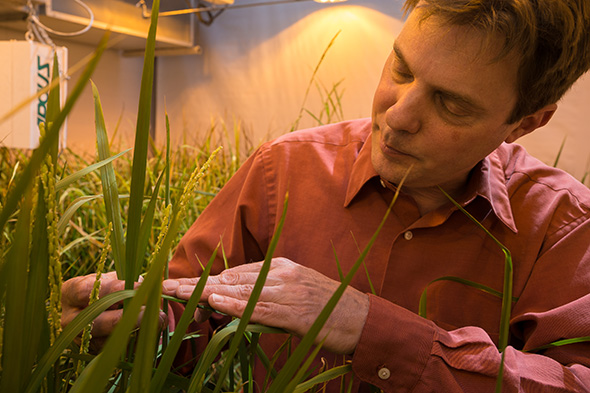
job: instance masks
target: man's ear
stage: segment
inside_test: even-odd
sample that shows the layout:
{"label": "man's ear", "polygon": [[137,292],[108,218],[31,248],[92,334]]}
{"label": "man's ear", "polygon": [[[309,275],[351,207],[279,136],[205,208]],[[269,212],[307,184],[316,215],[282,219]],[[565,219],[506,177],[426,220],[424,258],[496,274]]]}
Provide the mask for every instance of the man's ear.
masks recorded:
{"label": "man's ear", "polygon": [[557,108],[557,104],[550,104],[529,115],[522,118],[517,126],[505,140],[508,143],[513,143],[519,138],[530,133],[536,129],[541,127],[545,125],[551,119]]}

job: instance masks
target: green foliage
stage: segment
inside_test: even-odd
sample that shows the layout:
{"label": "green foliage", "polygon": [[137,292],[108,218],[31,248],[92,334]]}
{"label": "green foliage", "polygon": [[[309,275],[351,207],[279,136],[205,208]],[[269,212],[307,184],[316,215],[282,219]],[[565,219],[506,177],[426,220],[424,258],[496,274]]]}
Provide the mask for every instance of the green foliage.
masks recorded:
{"label": "green foliage", "polygon": [[[196,336],[188,330],[215,257],[217,248],[203,269],[203,273],[170,338],[167,330],[161,331],[159,314],[173,298],[162,299],[161,284],[167,273],[167,262],[180,236],[239,167],[244,153],[250,152],[239,125],[229,131],[212,124],[201,144],[171,150],[168,117],[166,147],[162,152],[148,140],[155,35],[159,1],[155,0],[144,63],[133,157],[128,157],[128,150],[112,155],[97,85],[92,84],[97,140],[97,162],[92,162],[70,150],[58,154],[59,130],[90,78],[106,46],[108,35],[102,40],[64,106],[60,110],[56,84],[49,96],[47,130],[38,148],[31,153],[0,148],[0,391],[13,392],[175,392],[181,389],[190,392],[251,391],[254,359],[259,358],[269,373],[264,385],[271,392],[303,392],[351,372],[351,364],[321,370],[312,377],[308,369],[321,344],[314,347],[318,334],[355,274],[362,265],[369,279],[364,260],[387,218],[383,220],[349,272],[342,272],[334,249],[341,283],[299,345],[291,352],[289,340],[270,360],[258,344],[261,334],[285,334],[284,330],[248,323],[266,278],[288,205],[288,194],[285,198],[283,215],[272,239],[261,271],[243,315],[214,334],[189,377],[178,374],[172,364],[182,343]],[[97,280],[104,269],[117,271],[118,276],[126,280],[126,289],[97,299],[98,281],[88,306],[62,330],[59,325],[59,299],[61,280],[97,271]],[[123,316],[99,354],[86,353],[87,329],[102,312],[121,303],[125,304]],[[470,285],[503,298],[500,350],[505,350],[512,295],[510,251],[496,241],[505,254],[505,284],[502,292],[455,277],[439,278]],[[314,115],[303,106],[294,128],[305,111],[320,123],[342,118],[340,82],[329,89],[315,82],[324,103],[319,115]],[[282,370],[274,370],[274,362],[288,347],[290,353]],[[549,344],[555,346],[590,340],[583,337]],[[336,35],[322,56],[306,92],[307,97],[318,69]],[[137,291],[131,288],[141,272],[144,278]],[[426,309],[427,287],[420,305],[422,315]],[[82,349],[75,339],[84,331]],[[141,325],[137,334],[137,319],[143,309]],[[226,141],[224,151],[214,147]],[[105,265],[111,252],[110,265]],[[151,146],[154,155],[147,155]]]}
{"label": "green foliage", "polygon": [[[349,366],[326,371],[305,382],[309,362],[303,358],[369,249],[369,244],[352,271],[347,276],[304,341],[298,356],[290,358],[287,368],[277,374],[258,344],[260,334],[284,334],[284,330],[249,324],[249,320],[264,283],[280,233],[288,204],[286,195],[285,211],[267,252],[265,263],[243,316],[214,335],[190,378],[174,373],[172,363],[182,343],[195,335],[187,332],[217,250],[204,268],[201,280],[185,308],[170,341],[161,340],[159,317],[162,301],[161,286],[169,258],[179,237],[240,165],[243,145],[240,127],[233,129],[229,151],[214,149],[218,132],[213,125],[201,146],[171,152],[168,135],[165,152],[161,152],[152,144],[154,155],[148,160],[149,137],[148,133],[158,1],[155,1],[145,57],[133,159],[122,152],[112,156],[97,85],[92,84],[97,138],[98,162],[92,163],[70,150],[58,156],[57,144],[60,126],[90,78],[106,43],[106,37],[80,78],[65,106],[60,111],[58,98],[53,91],[47,119],[52,119],[38,149],[31,154],[2,149],[0,184],[6,192],[0,214],[1,247],[0,282],[2,340],[0,386],[1,391],[50,392],[145,392],[176,391],[180,388],[200,392],[237,390],[246,385],[251,392],[254,357],[259,356],[269,367],[272,391],[301,391],[351,371]],[[62,331],[59,323],[61,280],[96,270],[99,279],[110,249],[112,260],[107,270],[114,268],[120,278],[125,278],[127,289],[96,300],[97,284],[89,304]],[[87,354],[88,328],[102,312],[120,302],[124,304],[123,315],[99,354]],[[132,286],[142,271],[144,279],[136,291]],[[74,339],[82,334],[84,338],[81,348]],[[142,310],[141,327],[136,334],[137,320]]]}

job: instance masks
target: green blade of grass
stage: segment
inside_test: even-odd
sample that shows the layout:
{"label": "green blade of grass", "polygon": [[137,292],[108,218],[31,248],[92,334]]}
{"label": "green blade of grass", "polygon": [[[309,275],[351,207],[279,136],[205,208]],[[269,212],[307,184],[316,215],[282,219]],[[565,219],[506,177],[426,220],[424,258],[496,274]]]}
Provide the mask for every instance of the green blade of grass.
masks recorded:
{"label": "green blade of grass", "polygon": [[[168,114],[165,109],[166,133],[166,145],[165,168],[165,206],[171,205],[171,196],[170,192],[171,180],[170,176],[171,166],[171,160],[170,131],[170,126]],[[170,326],[166,325],[162,334],[162,346],[164,352],[168,346],[169,336],[169,327]],[[165,299],[162,306],[165,313],[168,315],[168,300]],[[169,269],[167,264],[164,271],[164,279],[169,279]]]}
{"label": "green blade of grass", "polygon": [[88,202],[102,197],[102,195],[91,195],[89,196],[85,196],[77,198],[67,207],[63,214],[60,218],[57,225],[58,229],[58,235],[62,235],[66,228],[68,223],[78,209],[86,203]]}
{"label": "green blade of grass", "polygon": [[[164,268],[168,260],[168,255],[181,223],[182,206],[175,208],[168,231],[162,243],[161,248],[155,257],[151,267],[133,299],[128,302],[125,312],[107,342],[101,355],[91,362],[78,379],[71,392],[82,392],[86,393],[95,392],[101,392],[107,382],[110,375],[116,366],[119,358],[125,350],[128,337],[131,331],[135,326],[139,312],[149,293],[156,290],[156,285],[160,282]],[[199,174],[207,168],[205,164]]]}
{"label": "green blade of grass", "polygon": [[143,393],[147,391],[152,377],[156,348],[159,335],[159,325],[158,321],[159,315],[161,295],[161,285],[162,279],[160,277],[154,290],[149,293],[141,323],[137,348],[135,355],[135,360],[131,377],[131,381],[128,393]]}
{"label": "green blade of grass", "polygon": [[289,358],[271,385],[267,393],[283,393],[285,388],[296,373],[299,366],[310,349],[323,326],[358,269],[359,269],[381,230],[388,218],[392,208],[396,201],[405,179],[412,167],[410,167],[401,181],[394,196],[390,205],[378,227],[361,254],[320,313],[293,353]]}
{"label": "green blade of grass", "polygon": [[149,136],[150,118],[153,78],[154,74],[155,42],[159,8],[160,0],[154,0],[152,8],[151,21],[146,45],[139,101],[135,141],[131,184],[125,255],[126,259],[125,276],[126,288],[132,288],[140,272],[140,266],[137,266],[138,252],[137,246],[139,240],[146,171]]}
{"label": "green blade of grass", "polygon": [[[271,266],[272,258],[280,237],[286,216],[289,197],[287,192],[284,199],[283,211],[280,219],[269,245],[264,261],[260,270],[256,281],[241,317],[239,326],[230,344],[228,351],[228,360],[220,372],[218,377],[221,382],[224,378],[232,364],[232,361],[236,354],[241,340],[243,340],[246,327],[254,311],[255,306],[261,293]],[[218,384],[213,393],[219,392],[222,384]]]}
{"label": "green blade of grass", "polygon": [[293,378],[285,388],[283,393],[292,393],[295,389],[299,382],[303,380],[305,376],[315,357],[316,357],[324,343],[326,338],[324,338],[321,343],[313,349],[308,357],[305,361],[300,367],[296,374]]}
{"label": "green blade of grass", "polygon": [[[237,331],[241,319],[235,319],[222,329],[214,334],[200,358],[191,377],[191,382],[186,393],[195,392],[202,393],[204,388],[203,382],[205,378],[205,373],[225,346],[229,340]],[[261,325],[251,324],[246,325],[246,332],[270,334],[286,334],[284,330]]]}
{"label": "green blade of grass", "polygon": [[[105,206],[107,218],[107,225],[112,223],[111,241],[113,258],[115,263],[115,268],[119,278],[125,277],[126,266],[125,259],[125,242],[119,201],[118,188],[115,172],[111,163],[108,163],[100,168],[103,193],[105,197]],[[105,122],[98,90],[94,83],[91,81],[94,102],[97,149],[99,160],[108,160],[111,156]],[[126,288],[131,290],[131,287]]]}
{"label": "green blade of grass", "polygon": [[32,193],[28,193],[23,202],[16,226],[14,242],[7,256],[4,271],[7,277],[6,288],[4,322],[4,332],[2,354],[2,378],[0,382],[0,392],[18,392],[22,390],[30,372],[25,361],[21,355],[25,352],[26,340],[28,340],[23,329],[26,317],[26,298],[21,294],[27,292],[28,277],[27,273],[28,269],[31,213],[32,201]]}
{"label": "green blade of grass", "polygon": [[501,392],[501,385],[503,377],[504,365],[504,351],[508,344],[511,312],[512,307],[513,279],[513,270],[512,259],[510,251],[495,237],[474,217],[468,212],[448,194],[442,188],[438,187],[448,199],[464,214],[490,237],[501,249],[504,254],[504,274],[502,298],[501,315],[499,332],[498,349],[502,353],[498,376],[497,375],[496,393]]}
{"label": "green blade of grass", "polygon": [[82,73],[78,81],[70,93],[70,95],[63,108],[56,117],[50,126],[45,137],[38,147],[33,153],[26,167],[8,197],[0,215],[0,232],[2,232],[6,223],[12,214],[16,211],[19,201],[32,184],[33,180],[45,157],[49,152],[55,141],[59,139],[59,130],[84,88],[97,65],[100,58],[106,47],[109,35],[107,31],[99,43],[93,56]]}
{"label": "green blade of grass", "polygon": [[[43,324],[48,318],[45,301],[48,290],[48,282],[50,257],[48,252],[47,213],[45,198],[39,197],[33,227],[29,270],[26,291],[25,320],[21,330],[25,337],[23,353],[21,354],[24,370],[30,375],[35,361],[41,348],[49,347],[49,337],[46,337],[46,342],[42,342],[43,330]],[[39,195],[43,195],[43,184],[39,181]]]}
{"label": "green blade of grass", "polygon": [[[285,219],[288,202],[288,193],[285,197],[283,212],[269,245],[263,266],[262,266],[248,302],[245,308],[241,319],[236,320],[240,322],[236,328],[235,334],[228,351],[228,361],[226,362],[219,375],[219,380],[223,379],[227,373],[234,357],[245,332],[247,328],[248,322],[253,312],[257,300],[261,292],[269,270],[273,254],[279,239]],[[191,379],[191,385],[189,386],[188,393],[195,392],[200,392],[203,384],[205,373],[218,352],[212,351],[208,351],[209,345],[198,363]],[[229,330],[224,329],[213,337],[211,348],[217,348],[221,351],[221,347],[215,346],[215,342],[222,340],[229,334]],[[215,392],[219,390],[221,385],[217,386]]]}
{"label": "green blade of grass", "polygon": [[560,346],[578,343],[586,342],[590,342],[590,336],[586,336],[582,337],[574,338],[559,340],[530,350],[524,351],[527,352],[535,352],[554,347],[558,347]]}
{"label": "green blade of grass", "polygon": [[[48,94],[46,117],[45,124],[51,124],[55,120],[60,110],[60,86],[57,82],[50,90]],[[48,153],[50,155],[53,166],[56,167],[59,148],[59,137],[53,141]],[[53,60],[52,76],[51,80],[54,81],[59,80],[59,66],[57,57],[57,53],[54,53]]]}
{"label": "green blade of grass", "polygon": [[557,154],[553,164],[553,167],[557,167],[558,164],[560,160],[561,155],[563,151],[567,137],[566,135],[563,139]]}
{"label": "green blade of grass", "polygon": [[197,284],[186,305],[183,313],[177,324],[173,335],[163,355],[157,370],[152,379],[150,387],[150,392],[155,393],[160,392],[165,381],[166,376],[172,365],[178,350],[182,342],[185,333],[193,319],[194,313],[200,300],[201,295],[203,291],[217,252],[217,247],[213,253],[202,274],[200,279]]}
{"label": "green blade of grass", "polygon": [[513,283],[513,270],[511,254],[509,250],[495,237],[474,217],[468,212],[441,188],[441,190],[446,197],[464,214],[490,237],[501,249],[505,256],[503,289],[502,302],[502,307],[500,329],[499,348],[502,352],[506,347],[508,342],[509,328],[509,322],[511,311]]}
{"label": "green blade of grass", "polygon": [[137,291],[133,290],[124,290],[107,295],[87,307],[82,311],[68,324],[57,338],[54,344],[49,350],[45,352],[31,376],[29,383],[24,393],[33,393],[38,391],[45,376],[51,367],[80,332],[99,315],[114,304],[123,300],[133,297]]}
{"label": "green blade of grass", "polygon": [[328,370],[298,385],[292,393],[303,393],[307,391],[317,384],[324,383],[346,374],[352,371],[352,364],[346,364],[346,365],[335,367]]}
{"label": "green blade of grass", "polygon": [[151,198],[143,218],[140,230],[137,249],[138,251],[137,255],[138,261],[136,262],[136,266],[142,266],[143,264],[144,256],[148,247],[154,217],[161,183],[164,177],[164,171],[159,177],[154,188]]}
{"label": "green blade of grass", "polygon": [[[450,281],[460,283],[477,289],[490,294],[499,298],[502,298],[503,296],[502,292],[493,289],[493,288],[465,279],[453,276],[445,276],[431,281],[426,287],[423,291],[420,298],[419,309],[418,314],[424,318],[427,318],[426,312],[427,306],[427,291],[430,285],[436,282],[443,281]],[[518,301],[518,297],[513,297],[512,300],[514,302]]]}
{"label": "green blade of grass", "polygon": [[84,392],[84,393],[103,392],[104,388],[107,384],[110,376],[117,365],[120,358],[126,350],[131,331],[136,328],[138,317],[142,307],[148,298],[148,294],[158,290],[156,286],[160,283],[163,264],[160,260],[154,264],[137,290],[135,296],[131,298],[126,307],[122,317],[118,323],[107,341],[101,354],[97,357],[85,368],[72,388],[71,393]]}
{"label": "green blade of grass", "polygon": [[106,159],[100,161],[94,164],[88,166],[60,180],[56,184],[56,191],[60,191],[65,189],[69,186],[75,182],[79,180],[88,174],[110,163],[119,157],[131,150],[130,148]]}

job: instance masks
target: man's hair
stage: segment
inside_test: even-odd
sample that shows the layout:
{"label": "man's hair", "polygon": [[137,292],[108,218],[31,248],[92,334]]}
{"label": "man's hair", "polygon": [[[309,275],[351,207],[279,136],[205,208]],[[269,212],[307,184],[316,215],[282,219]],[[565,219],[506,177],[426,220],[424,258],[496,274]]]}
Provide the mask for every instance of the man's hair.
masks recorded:
{"label": "man's hair", "polygon": [[557,102],[581,75],[590,69],[590,0],[421,0],[405,0],[404,11],[409,12],[418,6],[425,11],[424,18],[435,15],[453,25],[469,26],[483,32],[490,39],[499,34],[504,37],[504,44],[500,54],[500,58],[514,53],[521,58],[517,76],[517,103],[507,122],[512,123],[527,115],[532,114],[546,105]]}

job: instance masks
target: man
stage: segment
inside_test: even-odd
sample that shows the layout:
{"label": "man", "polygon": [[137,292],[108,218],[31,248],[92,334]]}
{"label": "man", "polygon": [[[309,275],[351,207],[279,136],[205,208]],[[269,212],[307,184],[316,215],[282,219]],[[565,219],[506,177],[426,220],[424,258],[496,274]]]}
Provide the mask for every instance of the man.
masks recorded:
{"label": "man", "polygon": [[[590,391],[590,343],[580,343],[540,350],[536,349],[557,340],[590,335],[590,191],[567,174],[541,164],[512,142],[547,123],[557,107],[556,102],[581,74],[590,68],[590,5],[588,0],[478,1],[408,0],[406,6],[411,12],[387,62],[375,95],[372,118],[292,133],[262,146],[229,182],[184,237],[170,265],[171,279],[164,282],[164,293],[188,299],[201,272],[197,258],[206,261],[221,237],[230,268],[224,271],[219,257],[202,299],[218,311],[240,317],[257,275],[266,249],[278,221],[286,191],[291,195],[284,230],[252,321],[285,329],[299,336],[305,334],[338,284],[338,267],[333,253],[346,273],[382,219],[404,174],[410,169],[394,208],[365,261],[368,274],[357,274],[322,331],[327,362],[331,366],[345,355],[352,361],[356,391],[369,391],[369,383],[387,392],[410,391],[421,392],[492,391],[502,357],[497,348],[501,298],[462,283],[437,278],[455,277],[502,291],[505,256],[495,242],[450,202],[441,189],[462,205],[513,253],[514,277],[510,343],[505,352],[504,391]],[[281,338],[263,336],[262,346],[271,354],[281,344]],[[417,315],[420,295],[427,289],[427,319]],[[73,285],[64,285],[64,315],[77,312],[67,305]],[[201,313],[195,317],[201,322],[209,316]]]}

